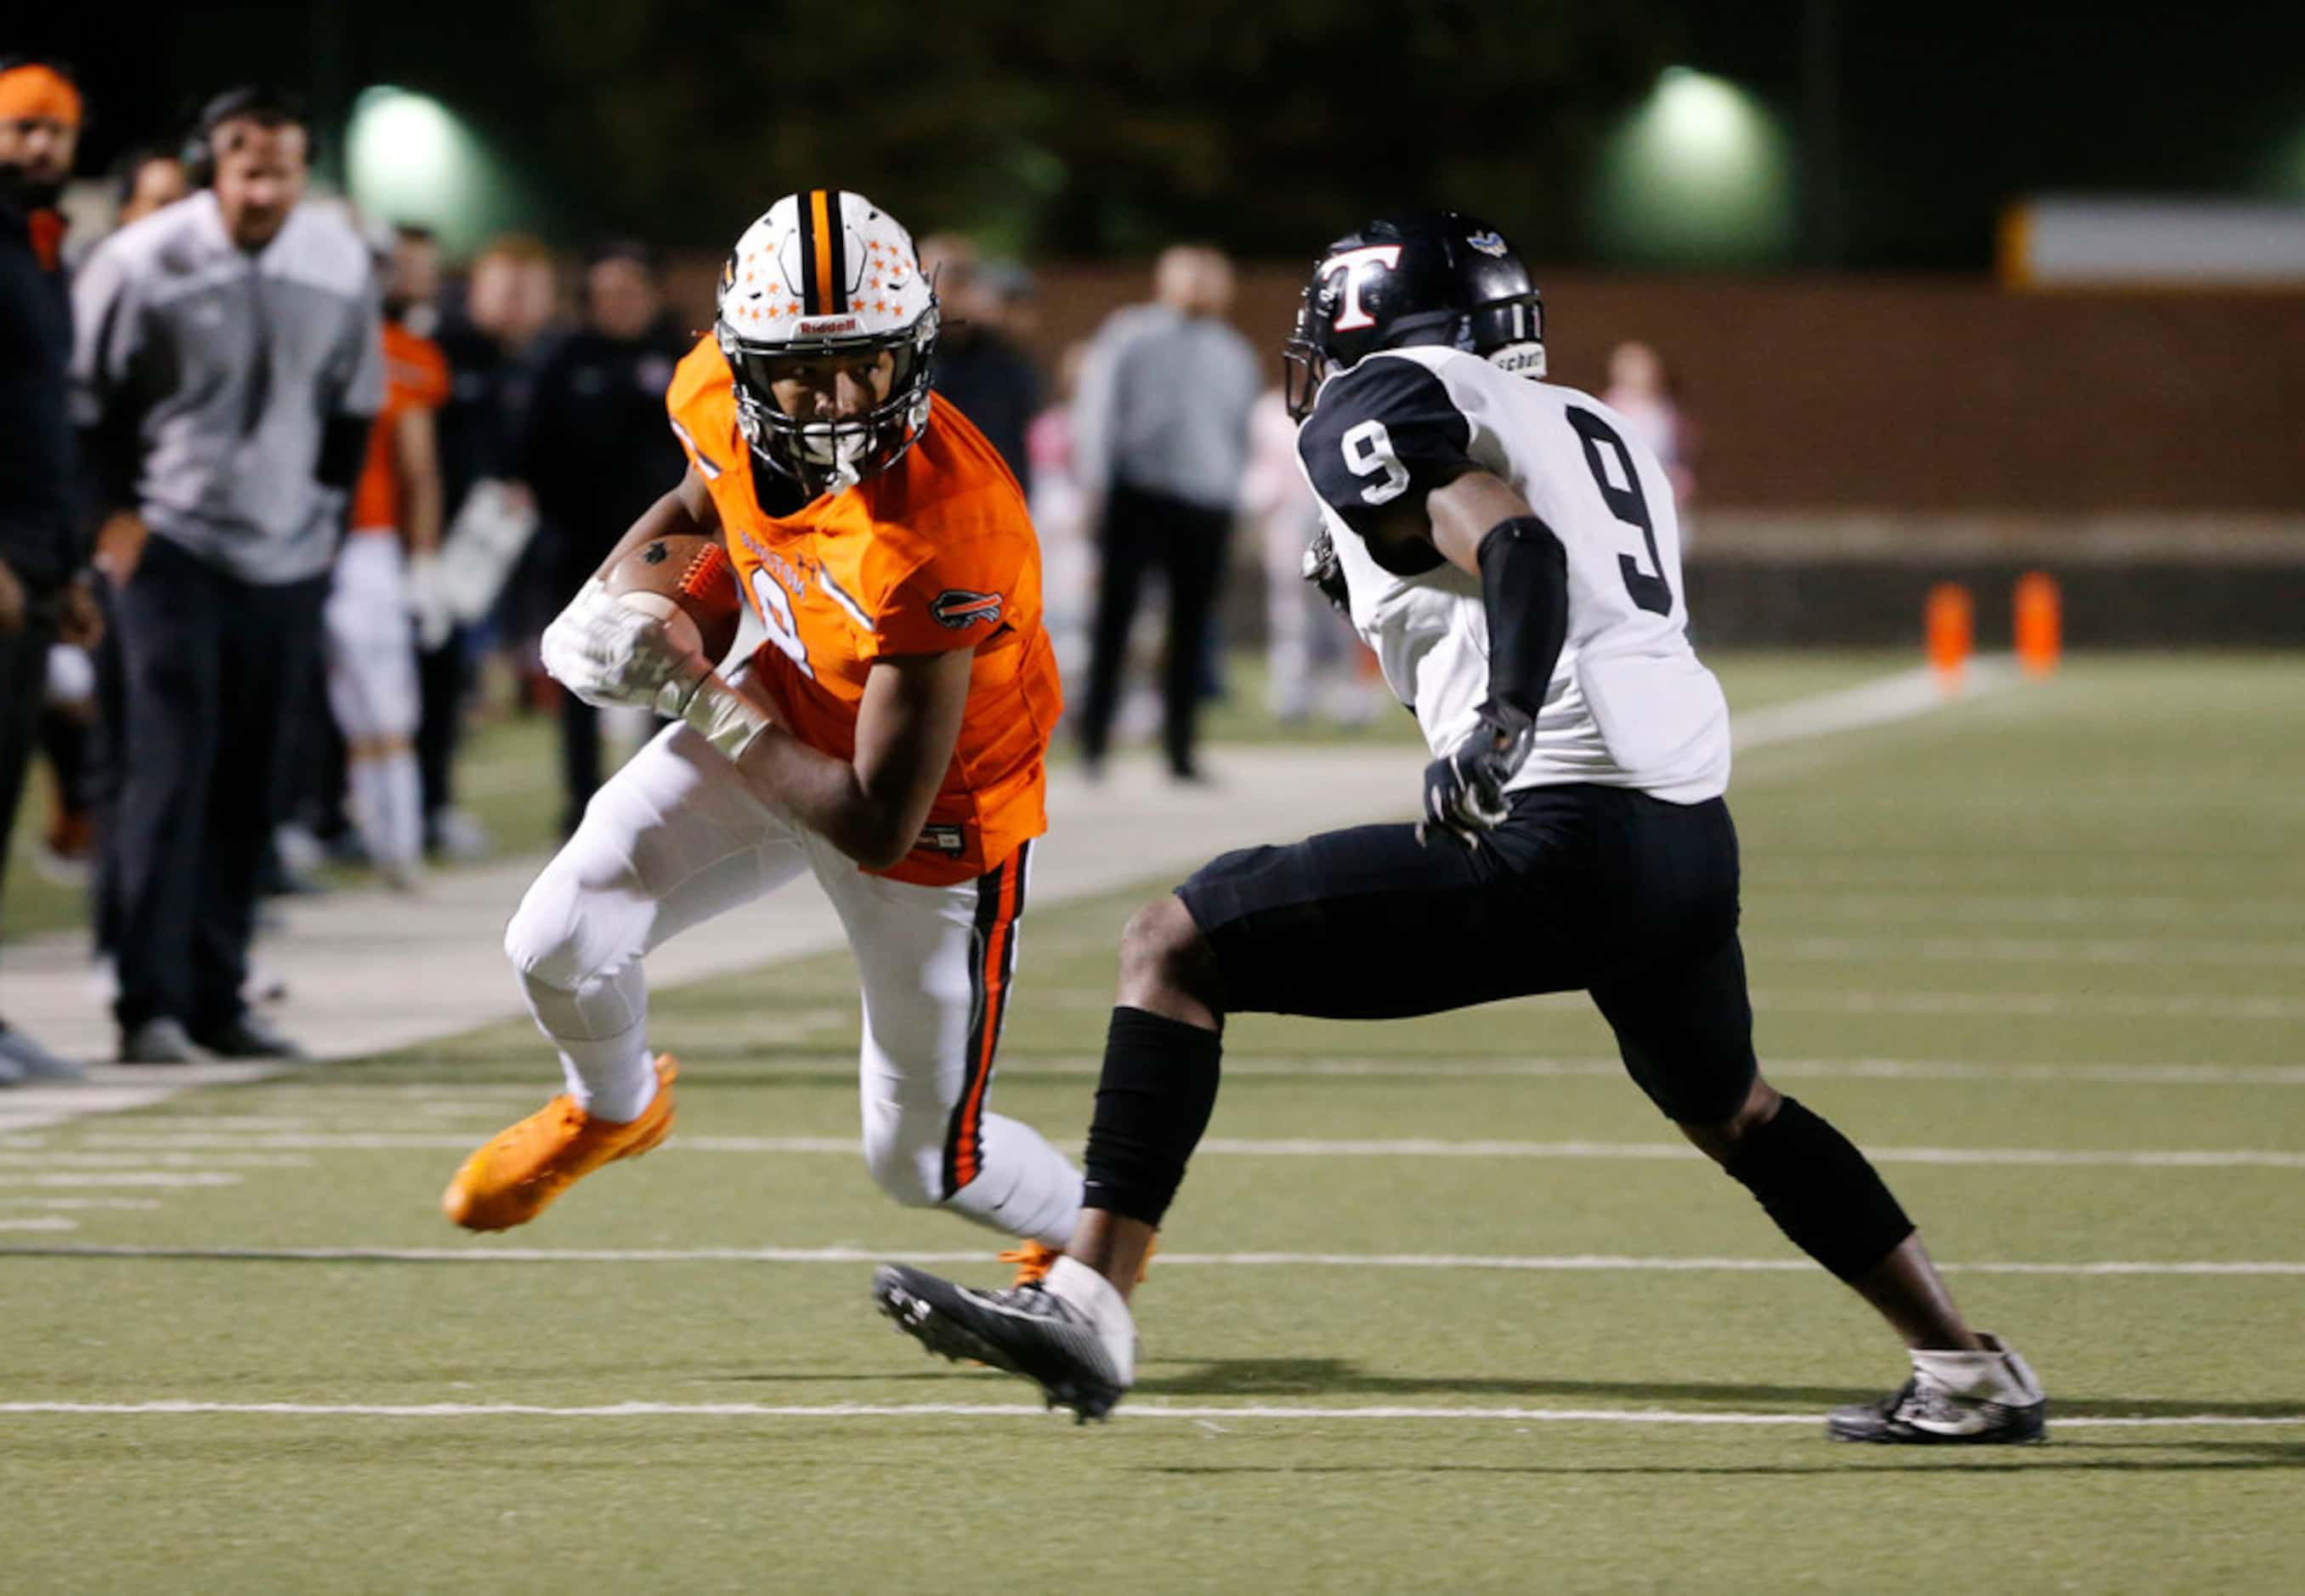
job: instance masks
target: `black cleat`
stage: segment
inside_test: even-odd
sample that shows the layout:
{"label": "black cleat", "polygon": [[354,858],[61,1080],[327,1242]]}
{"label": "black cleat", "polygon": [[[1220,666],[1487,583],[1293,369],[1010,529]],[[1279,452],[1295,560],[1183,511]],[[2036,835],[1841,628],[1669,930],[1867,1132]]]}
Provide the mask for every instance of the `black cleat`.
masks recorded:
{"label": "black cleat", "polygon": [[971,1359],[1025,1378],[1040,1386],[1050,1406],[1062,1405],[1075,1411],[1080,1422],[1105,1418],[1127,1390],[1128,1382],[1104,1336],[1086,1313],[1037,1284],[991,1291],[968,1289],[909,1266],[885,1263],[875,1271],[872,1293],[883,1313],[930,1351],[951,1360]]}
{"label": "black cleat", "polygon": [[308,1057],[301,1047],[253,1012],[246,1011],[223,1025],[194,1031],[191,1040],[218,1058],[232,1060],[269,1060],[301,1061]]}
{"label": "black cleat", "polygon": [[1835,1408],[1828,1417],[1827,1436],[1836,1441],[1920,1445],[2024,1444],[2046,1441],[2047,1403],[2045,1392],[2022,1358],[1989,1336],[1986,1352],[1967,1354],[1917,1353],[1914,1374],[1901,1389],[1879,1401]]}

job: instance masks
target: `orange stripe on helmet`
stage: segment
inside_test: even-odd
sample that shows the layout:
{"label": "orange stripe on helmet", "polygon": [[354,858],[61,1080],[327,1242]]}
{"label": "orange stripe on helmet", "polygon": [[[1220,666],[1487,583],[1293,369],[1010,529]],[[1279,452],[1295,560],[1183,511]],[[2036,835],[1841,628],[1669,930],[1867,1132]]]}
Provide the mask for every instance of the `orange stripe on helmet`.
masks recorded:
{"label": "orange stripe on helmet", "polygon": [[817,290],[817,305],[821,313],[830,314],[843,308],[835,285],[832,261],[831,228],[838,225],[838,218],[831,216],[827,190],[814,190],[809,194],[814,245],[814,269]]}

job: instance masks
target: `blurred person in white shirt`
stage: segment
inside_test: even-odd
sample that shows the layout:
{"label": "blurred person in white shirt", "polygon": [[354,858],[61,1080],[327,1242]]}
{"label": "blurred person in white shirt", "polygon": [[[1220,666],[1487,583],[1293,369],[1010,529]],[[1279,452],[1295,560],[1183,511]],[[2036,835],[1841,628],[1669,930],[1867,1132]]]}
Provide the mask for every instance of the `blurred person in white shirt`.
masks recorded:
{"label": "blurred person in white shirt", "polygon": [[1671,370],[1652,345],[1637,341],[1625,341],[1614,347],[1609,360],[1609,383],[1600,398],[1625,420],[1629,436],[1655,454],[1663,465],[1682,514],[1684,546],[1688,538],[1687,510],[1697,486],[1691,468],[1696,430],[1681,411]]}
{"label": "blurred person in white shirt", "polygon": [[1289,417],[1283,391],[1274,387],[1260,396],[1250,416],[1250,455],[1242,491],[1242,512],[1260,531],[1266,589],[1267,709],[1284,724],[1300,723],[1316,714],[1336,726],[1361,726],[1374,717],[1381,700],[1370,678],[1374,658],[1359,643],[1348,622],[1303,574],[1304,556],[1322,528],[1318,503],[1304,479],[1297,454],[1297,424]]}

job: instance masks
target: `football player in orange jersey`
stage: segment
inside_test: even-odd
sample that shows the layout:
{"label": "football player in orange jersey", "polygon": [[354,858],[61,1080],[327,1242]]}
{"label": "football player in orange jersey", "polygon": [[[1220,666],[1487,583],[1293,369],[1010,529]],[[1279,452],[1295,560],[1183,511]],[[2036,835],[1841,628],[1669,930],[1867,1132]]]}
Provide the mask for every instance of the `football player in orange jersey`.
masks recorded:
{"label": "football player in orange jersey", "polygon": [[906,230],[858,194],[818,189],[781,199],[743,234],[722,275],[715,327],[676,369],[667,403],[690,468],[601,566],[661,535],[720,537],[768,640],[727,679],[593,579],[545,634],[547,668],[590,702],[645,704],[676,720],[598,793],[576,834],[532,885],[507,929],[506,946],[538,1024],[560,1051],[568,1092],[473,1153],[443,1199],[452,1220],[484,1231],[525,1223],[583,1174],[660,1142],[672,1118],[672,1059],[650,1060],[642,956],[666,938],[811,871],[837,905],[859,964],[865,1020],[861,1075],[864,1157],[875,1181],[903,1204],[945,1207],[1035,1245],[1061,1244],[1079,1210],[1081,1177],[1036,1132],[985,1108],[1012,974],[1032,840],[1044,829],[1044,755],[1062,704],[1050,643],[1042,624],[1037,542],[1016,481],[977,429],[928,386],[939,310]]}
{"label": "football player in orange jersey", "polygon": [[438,246],[427,230],[404,225],[395,230],[388,259],[380,263],[386,281],[382,344],[386,372],[386,399],[372,430],[324,613],[329,704],[347,747],[349,791],[361,838],[381,879],[398,889],[413,887],[421,873],[423,822],[421,782],[413,743],[420,710],[411,573],[432,559],[440,543],[443,495],[434,414],[448,397],[451,378],[439,346],[409,325],[429,310],[438,286]]}

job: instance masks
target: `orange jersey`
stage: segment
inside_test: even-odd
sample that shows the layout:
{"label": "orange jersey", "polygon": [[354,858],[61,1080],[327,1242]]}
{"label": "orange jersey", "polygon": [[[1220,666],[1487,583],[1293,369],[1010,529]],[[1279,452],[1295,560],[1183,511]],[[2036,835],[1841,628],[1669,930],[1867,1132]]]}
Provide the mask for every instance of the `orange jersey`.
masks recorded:
{"label": "orange jersey", "polygon": [[1019,487],[997,452],[957,410],[938,396],[923,436],[888,470],[779,518],[766,514],[756,500],[752,454],[737,429],[730,370],[710,334],[679,364],[666,399],[676,433],[713,497],[745,598],[770,633],[751,661],[784,726],[811,746],[844,760],[855,758],[856,720],[866,678],[876,658],[971,649],[975,658],[959,740],[918,844],[900,863],[879,873],[919,885],[948,886],[989,873],[1045,828],[1045,752],[1063,705],[1052,648],[1042,620],[1040,550]]}
{"label": "orange jersey", "polygon": [[366,457],[355,488],[350,526],[353,532],[396,531],[400,528],[400,484],[393,437],[398,418],[412,409],[437,411],[449,396],[450,378],[446,358],[437,344],[387,319],[382,326],[382,344],[386,372],[386,398],[370,436]]}

